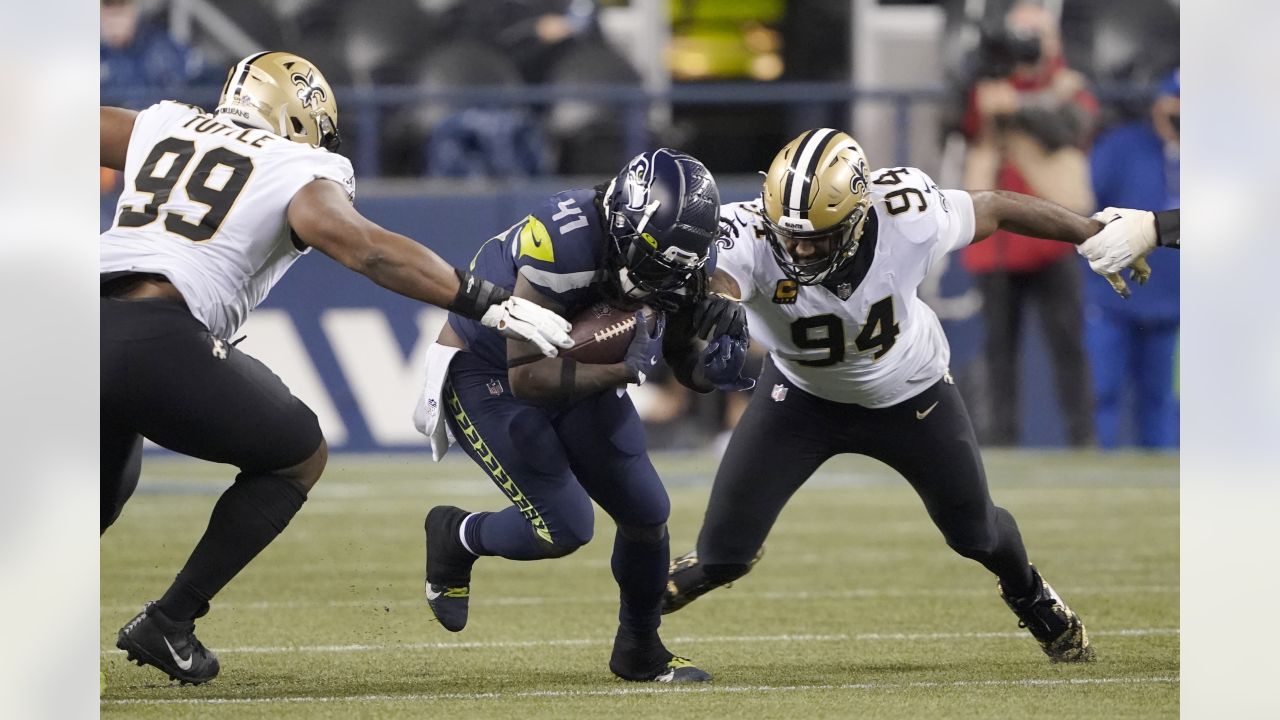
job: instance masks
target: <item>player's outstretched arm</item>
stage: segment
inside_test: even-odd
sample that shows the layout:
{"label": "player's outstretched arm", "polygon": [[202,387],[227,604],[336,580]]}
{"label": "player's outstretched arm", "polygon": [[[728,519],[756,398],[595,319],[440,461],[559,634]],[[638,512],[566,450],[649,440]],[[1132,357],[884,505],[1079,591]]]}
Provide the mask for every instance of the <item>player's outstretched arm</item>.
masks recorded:
{"label": "player's outstretched arm", "polygon": [[[632,363],[622,362],[610,364],[581,364],[571,358],[541,357],[535,347],[524,341],[509,339],[507,345],[508,375],[512,393],[519,399],[538,404],[551,405],[567,404],[599,392],[624,386],[629,383],[643,381],[643,377],[637,377]],[[513,297],[541,307],[548,312],[563,311],[562,307],[538,291],[522,276],[517,276]],[[648,334],[641,329],[637,334],[637,339]],[[655,343],[655,347],[661,347],[660,334]]]}
{"label": "player's outstretched arm", "polygon": [[405,236],[386,230],[361,215],[352,205],[345,191],[337,182],[318,178],[302,188],[291,200],[287,214],[289,225],[302,241],[393,292],[456,312],[499,330],[504,335],[530,341],[545,355],[555,356],[557,347],[568,347],[573,344],[568,335],[569,324],[553,312],[511,297],[507,290],[451,266],[427,247]]}
{"label": "player's outstretched arm", "polygon": [[1000,229],[1028,236],[1066,242],[1079,245],[1102,229],[1103,224],[1096,220],[1082,216],[1048,200],[1005,190],[985,190],[971,193],[975,217],[975,232],[973,242],[979,242]]}
{"label": "player's outstretched arm", "polygon": [[127,151],[135,120],[138,112],[115,107],[100,106],[100,166],[120,171],[124,170]]}
{"label": "player's outstretched arm", "polygon": [[[1047,200],[1010,191],[990,190],[971,193],[975,215],[975,236],[973,242],[979,242],[999,229],[1029,236],[1072,243],[1083,254],[1082,245],[1105,228],[1098,219],[1085,217]],[[1118,272],[1100,272],[1112,285],[1116,292],[1127,298],[1131,293]],[[1137,258],[1133,263],[1133,278],[1141,284],[1150,276],[1150,268],[1143,259]]]}

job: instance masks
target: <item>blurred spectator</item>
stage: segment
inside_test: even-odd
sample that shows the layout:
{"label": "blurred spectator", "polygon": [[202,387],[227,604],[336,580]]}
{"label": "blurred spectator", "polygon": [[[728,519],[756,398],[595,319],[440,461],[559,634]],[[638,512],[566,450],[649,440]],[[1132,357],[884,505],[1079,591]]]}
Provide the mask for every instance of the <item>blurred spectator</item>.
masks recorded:
{"label": "blurred spectator", "polygon": [[222,78],[205,66],[196,53],[179,43],[153,21],[141,19],[138,5],[132,0],[103,0],[101,4],[100,89],[105,94],[125,92],[142,88],[163,88],[168,91],[195,84],[219,82]]}
{"label": "blurred spectator", "polygon": [[[1139,446],[1147,448],[1167,448],[1177,446],[1178,406],[1174,393],[1174,361],[1179,329],[1179,253],[1154,253],[1147,258],[1153,270],[1151,280],[1126,300],[1119,297],[1104,278],[1086,272],[1086,335],[1096,389],[1098,442],[1102,448],[1114,448],[1118,444],[1125,387],[1134,388],[1132,405]],[[1179,206],[1179,129],[1180,83],[1177,71],[1165,82],[1146,116],[1112,128],[1098,137],[1091,155],[1093,185],[1098,205],[1159,211]]]}
{"label": "blurred spectator", "polygon": [[543,135],[536,121],[522,108],[477,108],[463,109],[447,116],[433,129],[425,149],[426,167],[431,175],[444,177],[509,179],[545,175],[549,167],[545,158]]}
{"label": "blurred spectator", "polygon": [[[525,106],[496,103],[452,102],[431,102],[409,107],[393,123],[388,135],[398,136],[418,149],[424,174],[446,177],[511,179],[545,175],[550,168],[542,132],[534,115]],[[413,76],[418,87],[430,90],[463,90],[488,87],[494,90],[519,87],[524,83],[514,63],[488,44],[469,40],[457,40],[441,45],[421,60]]]}
{"label": "blurred spectator", "polygon": [[[1038,4],[1019,2],[1006,15],[1004,25],[984,30],[979,51],[979,77],[969,93],[962,129],[970,144],[965,160],[964,188],[971,190],[995,188],[1014,190],[1048,199],[1086,215],[1094,206],[1082,145],[1098,107],[1095,99],[1084,89],[1084,77],[1066,67],[1054,18]],[[990,417],[979,423],[986,444],[1013,445],[1019,441],[1018,402],[1018,351],[1024,304],[1036,303],[1054,363],[1057,391],[1070,446],[1090,445],[1093,438],[1091,396],[1079,390],[1089,385],[1082,335],[1081,275],[1071,246],[999,231],[983,242],[965,249],[962,259],[983,294]]]}
{"label": "blurred spectator", "polygon": [[[600,36],[596,3],[592,0],[488,0],[484,2],[457,0],[442,11],[442,26],[449,28],[449,37],[488,43],[512,62],[526,82],[539,83],[548,81],[548,73],[562,56],[579,42]],[[437,0],[433,4],[445,4]]]}

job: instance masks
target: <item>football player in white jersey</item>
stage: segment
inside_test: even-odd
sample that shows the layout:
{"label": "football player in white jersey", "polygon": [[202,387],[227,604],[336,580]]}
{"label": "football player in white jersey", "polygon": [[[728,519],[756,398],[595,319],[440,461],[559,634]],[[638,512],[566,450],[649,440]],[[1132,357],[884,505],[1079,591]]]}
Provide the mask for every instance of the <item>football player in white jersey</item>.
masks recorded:
{"label": "football player in white jersey", "polygon": [[353,167],[334,151],[338,143],[338,113],[332,90],[316,66],[289,52],[267,52],[249,56],[231,68],[215,113],[177,102],[162,102],[140,112],[106,107],[101,108],[101,164],[124,172],[125,183],[113,226],[101,236],[101,532],[113,523],[138,483],[143,437],[183,454],[238,466],[240,474],[215,505],[206,532],[170,588],[122,628],[116,643],[133,660],[154,666],[183,683],[203,683],[217,675],[219,660],[194,637],[194,619],[208,611],[208,601],[281,531],[300,508],[325,466],[328,451],[315,415],[265,365],[236,349],[230,337],[296,259],[314,248],[394,292],[457,312],[516,339],[532,341],[548,356],[572,344],[564,319],[447,263],[425,246],[375,225],[353,209]]}
{"label": "football player in white jersey", "polygon": [[1081,661],[1093,657],[1084,625],[1030,564],[1013,516],[992,503],[970,418],[948,371],[949,347],[936,314],[916,295],[921,281],[942,256],[1003,229],[1078,244],[1100,230],[1102,224],[1044,200],[1005,191],[969,192],[939,189],[925,173],[915,168],[868,169],[864,154],[851,136],[833,129],[815,129],[793,140],[772,160],[760,199],[723,206],[719,261],[710,287],[743,301],[754,337],[770,350],[758,387],[732,436],[716,477],[696,549],[673,562],[663,611],[676,611],[701,595],[745,574],[758,556],[768,532],[788,498],[829,458],[840,453],[861,453],[886,463],[910,481],[949,546],[998,575],[1000,595],[1053,661]]}

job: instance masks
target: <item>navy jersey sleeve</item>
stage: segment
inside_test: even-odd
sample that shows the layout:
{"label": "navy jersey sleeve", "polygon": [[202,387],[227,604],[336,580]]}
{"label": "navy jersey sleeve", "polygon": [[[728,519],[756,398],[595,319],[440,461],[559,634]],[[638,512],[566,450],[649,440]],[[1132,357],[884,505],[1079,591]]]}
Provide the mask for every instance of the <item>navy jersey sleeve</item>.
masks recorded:
{"label": "navy jersey sleeve", "polygon": [[516,274],[522,276],[540,292],[568,309],[580,307],[595,301],[601,296],[599,285],[606,281],[605,256],[606,239],[594,204],[594,189],[583,189],[563,192],[551,197],[520,223],[509,243]]}

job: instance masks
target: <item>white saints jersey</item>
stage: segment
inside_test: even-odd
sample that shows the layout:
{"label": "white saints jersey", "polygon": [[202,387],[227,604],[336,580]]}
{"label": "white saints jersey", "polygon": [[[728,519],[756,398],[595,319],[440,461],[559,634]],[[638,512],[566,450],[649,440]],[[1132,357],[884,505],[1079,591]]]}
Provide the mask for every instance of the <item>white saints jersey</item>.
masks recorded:
{"label": "white saints jersey", "polygon": [[138,113],[129,142],[122,191],[113,226],[100,236],[100,272],[129,271],[163,274],[181,291],[191,312],[216,336],[229,338],[299,256],[307,251],[295,245],[285,216],[289,202],[302,187],[319,177],[339,182],[353,197],[354,185],[352,166],[347,158],[257,129],[247,129],[186,104],[164,101]]}
{"label": "white saints jersey", "polygon": [[830,282],[834,289],[822,285],[800,286],[786,277],[776,263],[766,239],[760,199],[722,206],[717,269],[725,271],[738,282],[747,311],[752,339],[767,347],[781,373],[803,391],[830,400],[876,408],[897,404],[925,390],[946,373],[951,351],[935,313],[917,295],[917,288],[936,261],[946,253],[971,243],[976,228],[971,197],[961,190],[940,190],[924,172],[914,168],[892,168],[873,171],[870,188],[874,217],[867,220],[861,246],[851,262],[866,269],[859,282],[855,271],[850,282]]}

